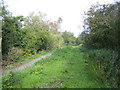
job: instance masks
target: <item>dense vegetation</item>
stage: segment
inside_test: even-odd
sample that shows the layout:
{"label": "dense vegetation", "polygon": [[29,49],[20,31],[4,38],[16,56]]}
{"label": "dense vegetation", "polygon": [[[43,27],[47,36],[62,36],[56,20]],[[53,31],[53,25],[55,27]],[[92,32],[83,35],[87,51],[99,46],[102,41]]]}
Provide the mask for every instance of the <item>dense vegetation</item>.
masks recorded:
{"label": "dense vegetation", "polygon": [[71,45],[76,45],[76,38],[73,33],[65,31],[66,32],[63,32],[62,36],[64,40],[64,43],[66,46]]}
{"label": "dense vegetation", "polygon": [[[119,43],[120,39],[118,33],[119,35],[120,29],[120,2],[117,2],[117,3],[106,5],[102,5],[98,4],[91,6],[91,7],[88,12],[85,13],[86,17],[85,22],[85,31],[79,36],[79,40],[81,40],[81,41],[85,47],[90,49],[90,52],[87,52],[88,56],[87,57],[89,64],[92,64],[94,68],[95,68],[98,69],[97,73],[98,71],[99,73],[99,68],[103,70],[103,76],[105,76],[108,84],[108,86],[116,87],[120,87],[120,59],[119,55],[120,45]],[[102,79],[103,81],[103,77],[99,77],[101,81]],[[97,68],[96,67],[97,64]]]}
{"label": "dense vegetation", "polygon": [[21,59],[19,58],[23,56],[27,56],[33,54],[34,54],[42,50],[42,49],[46,49],[45,50],[54,48],[58,46],[58,44],[62,44],[62,39],[57,35],[52,32],[52,30],[49,30],[47,23],[46,23],[40,18],[44,16],[38,16],[33,14],[33,15],[27,18],[25,18],[26,21],[30,21],[28,22],[24,22],[24,27],[23,27],[21,22],[23,19],[23,17],[19,16],[18,17],[14,17],[10,16],[4,17],[3,22],[3,28],[2,26],[3,34],[2,47],[3,59],[10,59],[14,60]]}
{"label": "dense vegetation", "polygon": [[55,50],[52,56],[49,57],[40,61],[39,61],[34,65],[23,70],[15,72],[10,72],[10,73],[3,76],[3,88],[95,88],[106,87],[104,84],[104,83],[96,81],[93,77],[91,78],[88,73],[89,70],[85,70],[90,68],[86,68],[87,64],[86,65],[85,60],[83,56],[83,53],[81,52],[82,48],[81,47],[77,47],[73,46],[75,47],[67,47]]}
{"label": "dense vegetation", "polygon": [[58,18],[58,20],[57,21],[47,20],[46,18],[46,14],[41,12],[37,13],[37,14],[33,12],[29,14],[30,15],[26,17],[20,16],[12,16],[12,12],[11,14],[6,8],[8,7],[6,7],[3,2],[2,24],[2,52],[3,60],[11,60],[16,61],[26,57],[26,56],[30,56],[40,52],[40,51],[44,50],[48,50],[56,48],[60,48],[62,47],[64,42],[68,45],[68,44],[72,44],[76,43],[74,41],[75,38],[71,32],[60,32],[59,27],[60,29],[60,25],[62,22],[62,18]]}
{"label": "dense vegetation", "polygon": [[[60,31],[60,25],[62,22],[62,18],[58,18],[58,20],[54,21],[46,19],[46,14],[41,12],[37,13],[31,12],[28,17],[18,16],[12,16],[12,13],[7,10],[4,3],[0,3],[0,8],[2,8],[2,13],[0,12],[1,17],[0,22],[2,22],[2,56],[3,60],[11,60],[14,62],[20,62],[27,57],[33,58],[33,55],[38,57],[40,52],[44,50],[49,50],[59,48],[54,52],[52,56],[39,62],[32,66],[23,70],[24,71],[11,72],[3,76],[3,88],[19,88],[32,87],[30,88],[39,87],[57,87],[68,88],[72,87],[75,88],[79,87],[83,88],[88,87],[88,88],[92,87],[108,87],[113,88],[120,87],[120,57],[119,53],[120,47],[119,41],[120,41],[119,35],[120,29],[120,1],[112,4],[104,5],[97,4],[92,6],[91,7],[88,12],[85,13],[84,27],[84,31],[76,38],[73,33],[67,31],[63,32]],[[80,45],[77,47],[71,47],[76,45]],[[63,45],[68,47],[64,48],[60,48],[64,46]],[[1,40],[1,33],[0,38]]]}

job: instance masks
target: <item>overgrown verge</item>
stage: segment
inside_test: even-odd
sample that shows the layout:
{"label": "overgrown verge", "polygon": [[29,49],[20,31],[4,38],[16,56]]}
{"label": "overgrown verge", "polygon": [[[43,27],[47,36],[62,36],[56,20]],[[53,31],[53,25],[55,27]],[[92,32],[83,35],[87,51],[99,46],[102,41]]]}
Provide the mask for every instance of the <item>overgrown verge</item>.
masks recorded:
{"label": "overgrown verge", "polygon": [[97,77],[93,77],[99,82],[100,81],[102,81],[102,83],[104,83],[106,87],[112,88],[116,88],[120,87],[119,75],[120,73],[118,58],[118,52],[116,51],[104,49],[90,49],[92,50],[85,48],[83,49],[82,49],[85,54],[86,62],[88,64],[87,66],[89,67],[87,67],[89,70],[89,74],[92,74],[89,76],[95,76]]}

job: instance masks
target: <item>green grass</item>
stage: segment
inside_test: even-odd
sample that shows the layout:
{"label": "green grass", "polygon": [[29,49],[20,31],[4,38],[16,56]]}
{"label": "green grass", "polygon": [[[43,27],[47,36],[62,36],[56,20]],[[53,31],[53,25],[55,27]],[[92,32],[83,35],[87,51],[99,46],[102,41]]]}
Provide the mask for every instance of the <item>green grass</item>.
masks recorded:
{"label": "green grass", "polygon": [[80,51],[80,47],[76,47],[74,46],[72,47],[67,47],[55,50],[52,56],[48,57],[47,58],[37,62],[36,64],[23,70],[15,72],[12,72],[3,76],[3,87],[6,88],[6,87],[9,88],[99,88],[103,86],[103,85],[97,82],[96,81],[94,78],[90,78],[95,76],[88,76],[89,70],[88,72],[87,66],[85,62],[84,56],[81,50]]}

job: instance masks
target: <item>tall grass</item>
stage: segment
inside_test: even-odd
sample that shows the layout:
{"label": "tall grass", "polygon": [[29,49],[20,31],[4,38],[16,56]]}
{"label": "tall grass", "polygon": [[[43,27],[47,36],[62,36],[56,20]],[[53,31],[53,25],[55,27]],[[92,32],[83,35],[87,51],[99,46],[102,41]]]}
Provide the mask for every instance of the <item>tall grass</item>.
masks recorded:
{"label": "tall grass", "polygon": [[118,75],[120,71],[119,70],[119,63],[117,63],[118,57],[118,52],[111,50],[101,49],[91,50],[85,49],[83,50],[85,54],[86,61],[88,64],[89,69],[91,74],[93,74],[93,76],[96,76],[96,80],[98,81],[102,81],[102,84],[103,82],[106,86],[107,87],[111,87],[115,88],[120,86],[118,84],[119,82],[119,78],[118,80],[119,76]]}

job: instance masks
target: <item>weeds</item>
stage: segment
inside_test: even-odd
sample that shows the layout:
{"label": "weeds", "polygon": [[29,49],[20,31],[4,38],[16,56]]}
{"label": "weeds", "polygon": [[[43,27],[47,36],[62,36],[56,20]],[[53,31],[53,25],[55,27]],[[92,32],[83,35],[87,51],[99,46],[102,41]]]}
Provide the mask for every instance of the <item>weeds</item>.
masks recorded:
{"label": "weeds", "polygon": [[116,65],[116,62],[118,58],[118,52],[113,51],[111,50],[101,49],[99,50],[89,50],[85,51],[86,55],[85,57],[87,61],[85,62],[88,62],[88,65],[90,69],[89,69],[92,74],[96,75],[97,78],[95,78],[99,81],[102,81],[106,86],[107,87],[114,87],[114,88],[118,87],[117,84],[119,80],[117,79],[118,75],[117,77],[118,73],[117,71],[119,68],[117,63]]}

